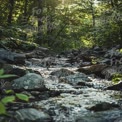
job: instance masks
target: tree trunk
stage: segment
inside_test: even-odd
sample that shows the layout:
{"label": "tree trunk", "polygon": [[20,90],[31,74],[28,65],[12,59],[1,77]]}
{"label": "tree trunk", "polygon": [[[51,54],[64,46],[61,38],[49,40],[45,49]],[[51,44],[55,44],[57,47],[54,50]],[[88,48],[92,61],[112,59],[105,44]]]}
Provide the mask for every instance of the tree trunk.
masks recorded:
{"label": "tree trunk", "polygon": [[36,11],[40,10],[40,12],[41,13],[37,14],[38,22],[38,27],[37,40],[40,45],[44,44],[43,43],[43,20],[42,22],[43,14],[43,0],[38,0],[38,10]]}
{"label": "tree trunk", "polygon": [[24,9],[24,15],[25,19],[27,16],[27,10],[28,4],[28,0],[25,0]]}
{"label": "tree trunk", "polygon": [[[91,0],[90,3],[91,10],[92,18],[92,26],[95,32],[95,24],[96,26],[95,19],[95,14],[94,5],[94,1]],[[94,32],[94,37],[93,38],[95,42],[96,40],[96,34]]]}
{"label": "tree trunk", "polygon": [[95,26],[95,17],[94,6],[93,8],[94,3],[92,2],[90,2],[91,6],[92,18],[92,24],[94,28]]}
{"label": "tree trunk", "polygon": [[7,21],[8,25],[11,25],[12,21],[12,18],[14,6],[15,0],[9,0],[9,9],[8,20]]}
{"label": "tree trunk", "polygon": [[47,40],[48,46],[51,46],[51,39],[50,38],[52,34],[53,28],[53,24],[52,26],[53,21],[52,16],[52,10],[54,12],[52,7],[51,10],[49,6],[48,8],[48,12],[49,14],[47,16],[47,34],[48,40],[47,38],[48,42]]}

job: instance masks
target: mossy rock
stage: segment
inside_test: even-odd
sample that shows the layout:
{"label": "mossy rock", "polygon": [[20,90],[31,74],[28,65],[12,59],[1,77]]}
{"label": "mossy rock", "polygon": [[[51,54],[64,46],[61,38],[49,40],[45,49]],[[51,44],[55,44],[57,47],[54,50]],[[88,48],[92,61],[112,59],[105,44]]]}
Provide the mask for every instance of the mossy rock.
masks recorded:
{"label": "mossy rock", "polygon": [[27,35],[28,34],[21,29],[22,28],[16,27],[4,27],[0,26],[0,38],[8,38],[12,37],[17,38],[24,40],[26,40]]}
{"label": "mossy rock", "polygon": [[122,80],[122,74],[117,74],[113,75],[113,76],[112,80],[113,84],[116,84]]}
{"label": "mossy rock", "polygon": [[31,42],[27,42],[19,39],[14,38],[10,37],[12,38],[5,38],[4,40],[0,40],[0,44],[8,48],[13,49],[19,50],[17,49],[27,51],[33,50],[37,47],[39,46],[35,43]]}

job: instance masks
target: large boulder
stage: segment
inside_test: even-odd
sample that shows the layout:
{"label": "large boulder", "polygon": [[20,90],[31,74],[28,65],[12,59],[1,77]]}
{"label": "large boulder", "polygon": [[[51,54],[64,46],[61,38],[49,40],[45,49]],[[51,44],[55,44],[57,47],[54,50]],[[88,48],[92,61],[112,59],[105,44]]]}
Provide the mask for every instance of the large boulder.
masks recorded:
{"label": "large boulder", "polygon": [[78,71],[86,74],[94,74],[102,78],[104,78],[104,74],[103,76],[102,71],[107,67],[109,67],[107,65],[103,64],[95,64],[97,65],[93,65],[82,67],[79,68]]}
{"label": "large boulder", "polygon": [[22,89],[28,90],[32,90],[39,89],[41,91],[45,90],[44,80],[40,75],[33,73],[29,73],[25,75],[24,76],[14,80],[12,85],[13,89],[23,90]]}

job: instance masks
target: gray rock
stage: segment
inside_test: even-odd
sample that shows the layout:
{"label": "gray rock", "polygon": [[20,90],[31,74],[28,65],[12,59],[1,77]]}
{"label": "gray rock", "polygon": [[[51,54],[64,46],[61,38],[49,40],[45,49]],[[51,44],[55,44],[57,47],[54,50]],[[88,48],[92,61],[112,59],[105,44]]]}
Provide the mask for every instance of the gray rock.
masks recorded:
{"label": "gray rock", "polygon": [[91,64],[91,62],[83,62],[81,61],[79,65],[81,66],[79,67],[90,66]]}
{"label": "gray rock", "polygon": [[1,59],[8,62],[9,63],[23,64],[25,63],[25,58],[26,58],[24,54],[21,54],[9,51],[8,50],[0,49],[0,59]]}
{"label": "gray rock", "polygon": [[45,82],[46,89],[47,88],[50,92],[50,93],[52,92],[57,93],[55,92],[62,93],[66,93],[77,92],[77,89],[73,88],[73,86],[69,84],[65,83],[60,83],[57,78],[57,76],[55,80],[54,78],[52,79],[47,78]]}
{"label": "gray rock", "polygon": [[6,75],[7,74],[12,74],[22,77],[20,76],[24,76],[26,73],[26,69],[23,67],[16,66],[11,64],[3,64],[2,67],[0,67],[1,68],[3,68]]}
{"label": "gray rock", "polygon": [[122,66],[116,67],[118,66],[110,66],[112,67],[108,67],[103,70],[102,69],[102,73],[101,71],[102,75],[104,75],[106,79],[110,79],[108,80],[112,79],[112,77],[116,74],[121,74],[122,72]]}
{"label": "gray rock", "polygon": [[91,107],[90,109],[89,107],[89,110],[94,111],[98,112],[96,111],[102,111],[109,110],[110,109],[119,107],[120,106],[114,103],[101,102],[101,103],[96,104],[96,105]]}
{"label": "gray rock", "polygon": [[120,110],[111,110],[113,111],[108,111],[100,112],[90,113],[85,116],[82,116],[82,112],[79,116],[80,117],[77,117],[76,121],[79,122],[122,122],[122,111]]}
{"label": "gray rock", "polygon": [[67,69],[59,69],[61,70],[57,70],[51,73],[51,75],[54,75],[58,77],[64,77],[69,75],[74,74],[73,72]]}
{"label": "gray rock", "polygon": [[93,74],[98,74],[104,69],[108,66],[107,65],[101,64],[98,64],[89,66],[81,67],[77,70],[80,72],[82,72],[86,74],[90,74],[95,73]]}
{"label": "gray rock", "polygon": [[91,81],[88,77],[88,76],[82,73],[77,73],[77,74],[66,76],[65,78],[61,78],[60,81],[61,83],[62,81],[68,83],[72,85],[77,85],[81,83],[91,82]]}
{"label": "gray rock", "polygon": [[48,48],[41,47],[37,47],[36,49],[29,53],[24,54],[26,55],[26,58],[41,58],[45,57],[50,54],[50,52]]}
{"label": "gray rock", "polygon": [[98,46],[95,46],[93,50],[96,51],[102,51],[102,48]]}
{"label": "gray rock", "polygon": [[14,80],[12,85],[13,89],[17,89],[22,90],[20,89],[33,90],[34,89],[45,90],[44,80],[40,75],[33,73],[29,73],[25,75],[24,76]]}
{"label": "gray rock", "polygon": [[[42,66],[41,62],[42,64],[42,59],[31,58],[29,61],[31,64],[29,65],[41,66]],[[27,65],[27,60],[26,63]]]}
{"label": "gray rock", "polygon": [[66,63],[62,64],[62,67],[69,67],[73,66],[69,63]]}
{"label": "gray rock", "polygon": [[104,59],[99,61],[97,61],[101,64],[106,64],[110,65],[111,63],[111,59],[107,58]]}
{"label": "gray rock", "polygon": [[108,50],[104,56],[105,58],[118,57],[122,57],[122,54],[118,51],[116,47],[113,48],[109,50]]}
{"label": "gray rock", "polygon": [[16,115],[15,116],[19,121],[20,122],[51,122],[51,117],[47,114],[42,111],[39,111],[35,109],[31,108],[26,108],[28,109],[21,109],[16,111]]}

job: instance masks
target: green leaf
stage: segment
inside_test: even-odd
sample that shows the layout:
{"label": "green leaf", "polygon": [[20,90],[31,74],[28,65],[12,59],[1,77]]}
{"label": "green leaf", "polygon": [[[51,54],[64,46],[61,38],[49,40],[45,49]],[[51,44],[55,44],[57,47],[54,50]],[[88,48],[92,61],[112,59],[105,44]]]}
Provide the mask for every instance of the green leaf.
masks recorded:
{"label": "green leaf", "polygon": [[7,74],[6,75],[2,75],[1,74],[0,79],[6,78],[15,77],[18,75]]}
{"label": "green leaf", "polygon": [[4,105],[5,104],[15,101],[15,96],[6,96],[8,97],[4,97],[1,101]]}
{"label": "green leaf", "polygon": [[16,97],[21,100],[25,101],[29,101],[29,96],[28,96],[24,94],[22,94],[16,93]]}
{"label": "green leaf", "polygon": [[5,93],[8,94],[13,94],[15,92],[12,90],[5,90]]}
{"label": "green leaf", "polygon": [[120,49],[120,53],[122,53],[122,49]]}
{"label": "green leaf", "polygon": [[4,74],[4,70],[2,69],[0,69],[0,76]]}
{"label": "green leaf", "polygon": [[6,114],[6,109],[3,103],[1,101],[0,103],[0,114]]}

